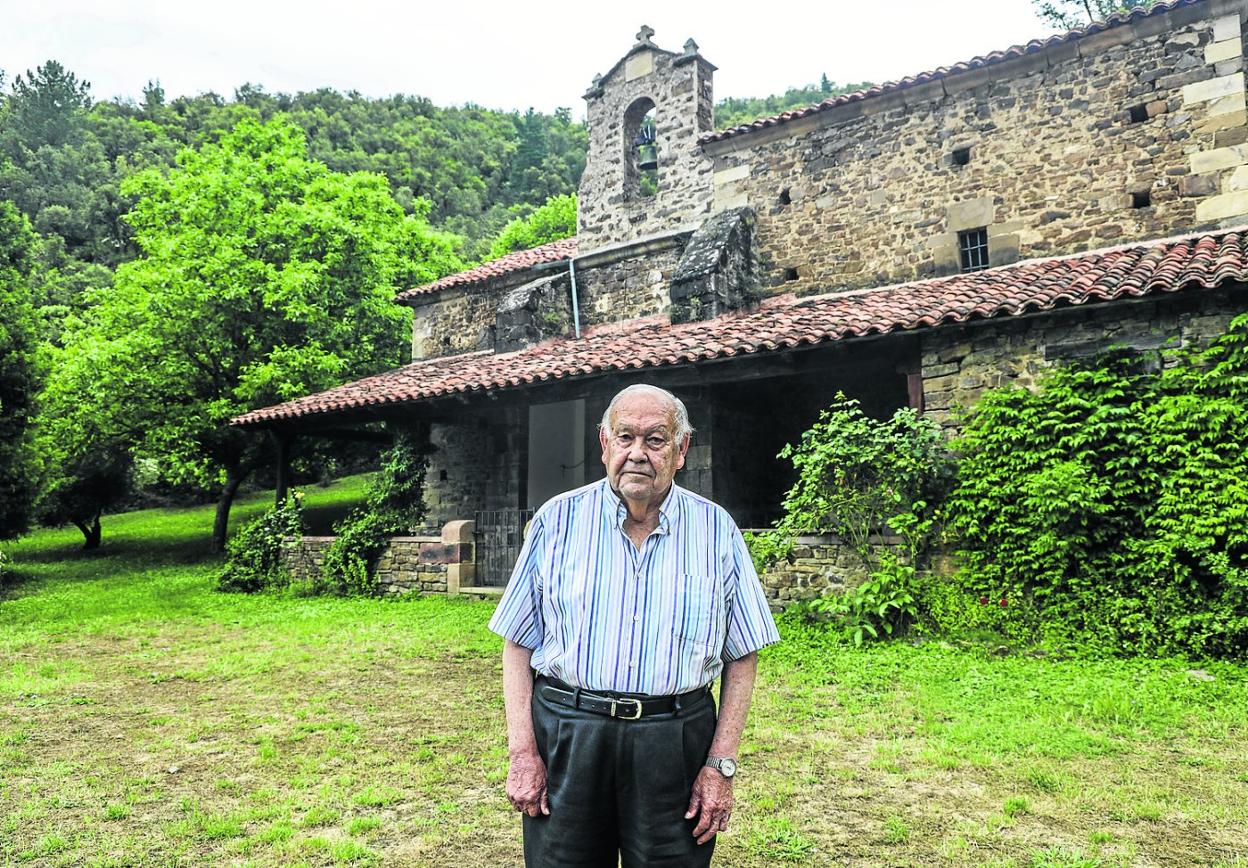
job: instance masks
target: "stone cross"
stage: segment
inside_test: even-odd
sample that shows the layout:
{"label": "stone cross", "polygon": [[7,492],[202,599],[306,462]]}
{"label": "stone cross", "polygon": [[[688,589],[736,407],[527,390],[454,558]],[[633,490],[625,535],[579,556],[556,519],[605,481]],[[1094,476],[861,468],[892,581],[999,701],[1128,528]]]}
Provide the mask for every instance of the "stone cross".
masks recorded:
{"label": "stone cross", "polygon": [[648,46],[652,44],[651,39],[655,32],[653,28],[643,24],[636,36],[639,45],[644,45]]}

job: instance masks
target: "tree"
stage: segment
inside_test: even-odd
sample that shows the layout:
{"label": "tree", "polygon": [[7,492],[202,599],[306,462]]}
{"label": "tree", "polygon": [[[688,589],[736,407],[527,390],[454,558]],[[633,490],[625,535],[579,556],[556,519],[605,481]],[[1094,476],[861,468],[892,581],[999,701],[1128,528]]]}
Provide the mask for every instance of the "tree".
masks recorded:
{"label": "tree", "polygon": [[1151,8],[1158,0],[1087,0],[1032,0],[1036,13],[1044,22],[1063,29],[1072,29],[1084,26],[1095,21],[1102,21],[1114,13],[1127,11],[1133,8]]}
{"label": "tree", "polygon": [[570,237],[576,233],[577,213],[577,200],[574,194],[549,198],[541,207],[534,210],[529,216],[515,219],[507,225],[493,243],[490,250],[490,258],[497,258],[512,252],[528,249],[560,239]]}
{"label": "tree", "polygon": [[224,546],[230,508],[239,486],[267,456],[263,442],[228,425],[233,416],[391,367],[402,359],[407,311],[391,303],[396,288],[429,281],[460,268],[449,237],[429,229],[421,210],[405,216],[381,176],[365,173],[339,174],[308,158],[302,132],[280,118],[265,124],[246,119],[217,143],[181,151],[174,171],[150,169],[133,176],[122,188],[137,201],[127,216],[140,256],[118,268],[112,290],[97,294],[85,323],[66,338],[64,379],[80,383],[78,399],[106,437],[137,431],[136,456],[153,462],[164,480],[216,489],[218,504],[212,542],[218,551]]}
{"label": "tree", "polygon": [[8,107],[9,123],[21,141],[59,146],[69,141],[80,128],[83,115],[91,106],[90,83],[79,79],[55,60],[50,60],[32,72],[28,70],[24,76],[20,74],[14,79],[13,88]]}
{"label": "tree", "polygon": [[33,413],[32,400],[37,383],[36,335],[33,286],[36,269],[37,240],[27,220],[9,203],[0,201],[0,539],[16,536],[27,528],[34,487],[36,457],[32,448],[30,426]]}

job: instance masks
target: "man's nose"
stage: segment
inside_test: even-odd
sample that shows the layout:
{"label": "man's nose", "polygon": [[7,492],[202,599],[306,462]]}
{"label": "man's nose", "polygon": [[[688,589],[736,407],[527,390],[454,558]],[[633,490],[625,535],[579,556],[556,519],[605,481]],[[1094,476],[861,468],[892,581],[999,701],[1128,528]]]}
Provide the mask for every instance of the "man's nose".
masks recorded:
{"label": "man's nose", "polygon": [[638,440],[630,445],[627,454],[628,460],[635,463],[645,463],[648,459],[645,451]]}

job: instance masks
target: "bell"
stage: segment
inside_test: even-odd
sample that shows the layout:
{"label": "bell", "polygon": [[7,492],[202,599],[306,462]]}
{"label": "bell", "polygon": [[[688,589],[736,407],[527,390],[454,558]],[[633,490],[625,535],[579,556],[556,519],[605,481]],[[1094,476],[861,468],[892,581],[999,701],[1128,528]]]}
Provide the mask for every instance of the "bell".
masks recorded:
{"label": "bell", "polygon": [[638,150],[638,168],[643,171],[656,170],[658,164],[657,160],[656,131],[652,122],[647,121],[643,123],[634,139],[634,144]]}

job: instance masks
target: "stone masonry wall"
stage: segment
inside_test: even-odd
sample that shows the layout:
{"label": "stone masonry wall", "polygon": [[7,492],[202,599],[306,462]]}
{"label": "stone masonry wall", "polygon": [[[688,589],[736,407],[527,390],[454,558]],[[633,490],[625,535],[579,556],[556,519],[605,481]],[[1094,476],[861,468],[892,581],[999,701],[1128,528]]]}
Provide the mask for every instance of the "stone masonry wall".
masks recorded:
{"label": "stone masonry wall", "polygon": [[[579,184],[578,245],[581,253],[685,227],[692,228],[708,213],[711,199],[711,162],[697,146],[697,137],[712,130],[712,75],[714,68],[697,54],[697,46],[689,42],[683,55],[657,49],[644,28],[635,47],[603,77],[597,79],[586,97],[589,144],[586,167]],[[635,189],[632,130],[626,119],[630,110],[646,99],[654,105],[658,157],[657,193],[652,197],[639,196]]]}
{"label": "stone masonry wall", "polygon": [[489,467],[484,457],[490,454],[490,433],[487,424],[477,416],[466,415],[462,424],[431,424],[430,441],[435,448],[430,457],[424,493],[428,524],[437,527],[454,519],[471,517],[484,503]]}
{"label": "stone masonry wall", "polygon": [[[457,593],[461,587],[471,587],[475,574],[474,522],[469,521],[453,521],[444,525],[439,535],[392,537],[388,546],[379,556],[375,568],[381,592],[386,595],[397,595],[411,592],[434,593]],[[320,574],[325,555],[335,538],[330,536],[306,536],[298,539],[289,539],[283,544],[282,558],[295,580],[311,580]]]}
{"label": "stone masonry wall", "polygon": [[[844,540],[833,534],[801,535],[796,541],[788,561],[782,561],[761,575],[760,579],[771,610],[777,611],[794,602],[813,599],[830,591],[840,593],[857,585],[867,577],[860,558]],[[900,539],[888,537],[872,538],[872,545],[879,550],[900,545]]]}
{"label": "stone masonry wall", "polygon": [[1242,220],[1248,213],[1248,156],[1241,23],[1244,0],[1208,0],[1008,62],[834,108],[814,116],[706,146],[715,159],[714,210],[750,205],[758,214],[756,236],[765,284],[784,291],[819,291],[880,285],[958,271],[957,231],[986,227],[991,265],[1048,254],[1068,253]]}
{"label": "stone masonry wall", "polygon": [[[392,595],[413,591],[426,592],[447,592],[447,563],[460,557],[460,551],[448,551],[437,536],[425,537],[393,537],[390,545],[380,556],[376,567],[378,580],[383,594]],[[283,557],[293,577],[300,580],[307,580],[318,576],[327,551],[335,537],[305,537],[296,542],[288,543],[284,548]]]}
{"label": "stone masonry wall", "polygon": [[1114,345],[1126,345],[1145,352],[1158,352],[1190,346],[1202,346],[1224,331],[1232,318],[1248,308],[1248,288],[1236,283],[1228,287],[1131,302],[1120,302],[1096,308],[1071,309],[1038,316],[1014,318],[930,331],[922,339],[922,367],[925,414],[951,430],[958,426],[957,409],[971,407],[987,389],[1013,385],[1031,388],[1042,373],[1053,366],[1096,354]]}
{"label": "stone masonry wall", "polygon": [[670,305],[669,284],[681,254],[682,247],[673,247],[665,250],[645,253],[577,271],[578,293],[582,328],[658,314],[666,314]]}

